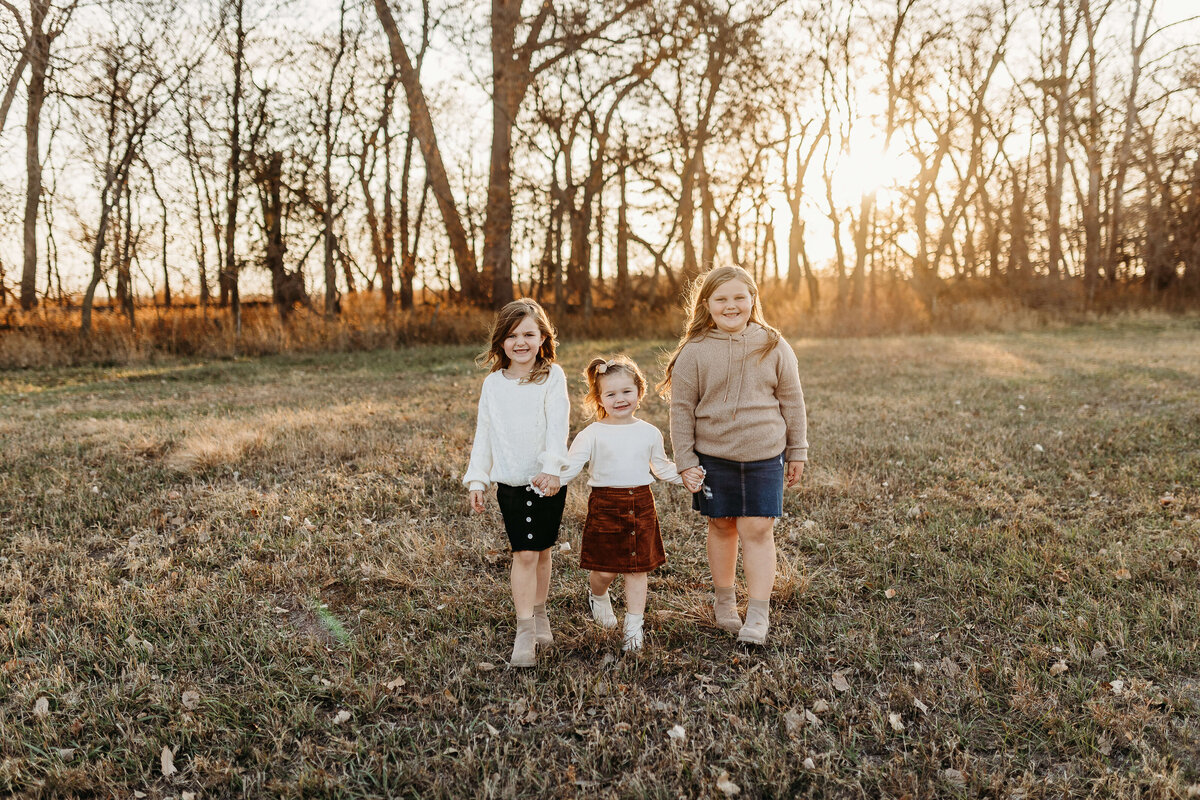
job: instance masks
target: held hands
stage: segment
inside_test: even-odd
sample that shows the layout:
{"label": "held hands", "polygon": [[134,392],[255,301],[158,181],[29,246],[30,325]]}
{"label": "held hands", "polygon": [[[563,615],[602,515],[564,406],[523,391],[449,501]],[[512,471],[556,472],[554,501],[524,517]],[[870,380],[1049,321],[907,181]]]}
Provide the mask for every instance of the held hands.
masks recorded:
{"label": "held hands", "polygon": [[469,502],[471,509],[474,513],[482,513],[485,509],[484,492],[480,490],[471,490],[469,493]]}
{"label": "held hands", "polygon": [[704,480],[704,471],[699,467],[692,467],[684,470],[680,473],[684,485],[688,490],[694,494],[700,491]]}
{"label": "held hands", "polygon": [[543,496],[553,496],[560,490],[561,483],[558,477],[544,472],[534,477],[530,484],[543,494]]}
{"label": "held hands", "polygon": [[799,484],[805,467],[805,462],[801,461],[786,462],[785,477],[785,484],[787,488],[791,488]]}

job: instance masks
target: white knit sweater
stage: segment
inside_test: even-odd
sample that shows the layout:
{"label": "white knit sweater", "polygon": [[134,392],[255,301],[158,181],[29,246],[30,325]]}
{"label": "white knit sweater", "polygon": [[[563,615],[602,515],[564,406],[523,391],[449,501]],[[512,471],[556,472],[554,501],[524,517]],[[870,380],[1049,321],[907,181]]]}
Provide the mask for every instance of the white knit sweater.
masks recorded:
{"label": "white knit sweater", "polygon": [[570,408],[564,371],[555,363],[543,383],[525,383],[505,377],[500,369],[491,373],[484,380],[480,396],[476,429],[469,464],[462,482],[471,490],[485,490],[492,482],[517,486],[527,485],[541,471],[557,476],[566,463]]}
{"label": "white knit sweater", "polygon": [[674,463],[666,457],[662,433],[652,424],[636,419],[630,424],[610,424],[595,422],[577,434],[569,450],[567,464],[559,479],[564,483],[579,475],[585,464],[590,464],[589,486],[621,488],[647,486],[656,478],[666,482],[683,483]]}

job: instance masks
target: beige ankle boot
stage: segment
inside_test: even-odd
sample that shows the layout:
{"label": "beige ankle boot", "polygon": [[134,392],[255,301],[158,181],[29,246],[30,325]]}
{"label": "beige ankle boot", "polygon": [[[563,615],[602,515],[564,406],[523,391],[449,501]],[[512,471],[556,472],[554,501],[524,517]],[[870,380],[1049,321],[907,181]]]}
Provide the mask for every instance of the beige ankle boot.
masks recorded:
{"label": "beige ankle boot", "polygon": [[737,639],[740,642],[762,645],[766,642],[767,634],[769,627],[769,611],[770,601],[749,599],[745,625],[740,628]]}
{"label": "beige ankle boot", "polygon": [[536,666],[536,650],[537,646],[536,633],[536,624],[534,618],[524,619],[517,618],[517,626],[514,644],[509,667],[531,667]]}
{"label": "beige ankle boot", "polygon": [[543,647],[553,644],[553,635],[551,630],[545,602],[534,606],[534,615],[537,645]]}
{"label": "beige ankle boot", "polygon": [[714,587],[714,598],[713,605],[715,618],[717,626],[732,633],[736,633],[740,631],[743,625],[742,620],[738,614],[735,590],[731,587]]}

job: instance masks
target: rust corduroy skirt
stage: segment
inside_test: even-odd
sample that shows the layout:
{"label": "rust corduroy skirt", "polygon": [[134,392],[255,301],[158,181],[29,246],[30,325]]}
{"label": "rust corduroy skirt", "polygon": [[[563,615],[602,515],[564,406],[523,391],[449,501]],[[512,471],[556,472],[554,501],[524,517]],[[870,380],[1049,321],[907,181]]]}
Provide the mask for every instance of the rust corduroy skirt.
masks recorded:
{"label": "rust corduroy skirt", "polygon": [[617,573],[647,572],[661,566],[666,560],[652,492],[649,486],[631,488],[591,487],[587,516],[582,536],[580,563],[582,568]]}

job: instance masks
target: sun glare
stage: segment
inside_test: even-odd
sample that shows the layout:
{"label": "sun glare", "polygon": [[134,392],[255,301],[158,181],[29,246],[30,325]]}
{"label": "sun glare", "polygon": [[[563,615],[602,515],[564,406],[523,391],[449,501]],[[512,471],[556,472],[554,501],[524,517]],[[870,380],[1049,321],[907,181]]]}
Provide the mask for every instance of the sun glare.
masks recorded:
{"label": "sun glare", "polygon": [[842,205],[857,204],[864,194],[875,192],[877,199],[892,192],[905,181],[909,180],[917,173],[917,168],[911,157],[897,148],[894,142],[890,148],[885,148],[881,139],[874,134],[852,137],[833,175],[833,187],[835,200]]}

